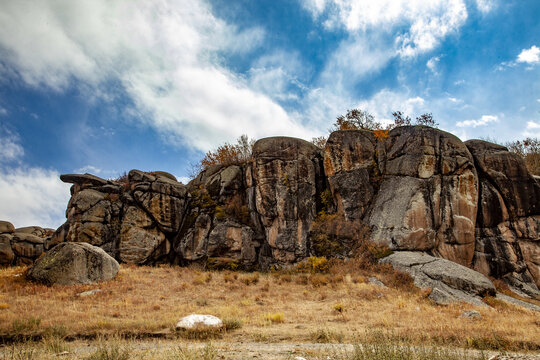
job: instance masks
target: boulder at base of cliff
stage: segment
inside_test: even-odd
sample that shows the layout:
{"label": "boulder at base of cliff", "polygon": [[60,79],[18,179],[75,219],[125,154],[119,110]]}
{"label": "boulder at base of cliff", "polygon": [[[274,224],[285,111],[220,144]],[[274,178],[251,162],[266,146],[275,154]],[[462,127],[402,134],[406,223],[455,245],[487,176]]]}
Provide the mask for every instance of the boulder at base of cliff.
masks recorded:
{"label": "boulder at base of cliff", "polygon": [[461,301],[481,306],[486,306],[481,300],[482,296],[488,294],[493,296],[496,292],[495,287],[487,277],[478,272],[448,260],[431,256],[420,252],[413,252],[404,251],[397,252],[381,260],[381,262],[390,264],[397,270],[409,273],[413,278],[416,286],[423,289],[431,288],[431,292],[428,297],[438,304],[447,304],[452,302]]}
{"label": "boulder at base of cliff", "polygon": [[55,284],[65,285],[82,284],[89,284],[98,281],[110,280],[116,276],[119,270],[119,265],[117,261],[100,248],[86,243],[76,243],[66,242],[58,245],[47,252],[35,262],[33,266],[28,273],[28,277],[32,280],[50,285]]}

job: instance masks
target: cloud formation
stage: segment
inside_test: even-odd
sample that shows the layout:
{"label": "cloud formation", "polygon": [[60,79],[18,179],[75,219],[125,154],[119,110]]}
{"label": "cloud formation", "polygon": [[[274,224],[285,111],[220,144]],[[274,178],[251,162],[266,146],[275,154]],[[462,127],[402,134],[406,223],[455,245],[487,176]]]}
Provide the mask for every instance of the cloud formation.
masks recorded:
{"label": "cloud formation", "polygon": [[12,132],[5,128],[0,127],[0,165],[3,163],[13,162],[17,162],[21,159],[24,154],[24,150],[20,143],[20,139],[18,135]]}
{"label": "cloud formation", "polygon": [[[447,36],[456,31],[464,24],[468,14],[465,0],[381,0],[377,1],[363,0],[307,0],[302,3],[315,19],[321,20],[327,29],[343,28],[350,33],[366,32],[372,30],[393,34],[394,40],[393,46],[399,55],[403,57],[415,56],[433,49]],[[488,0],[478,0],[475,5],[482,11],[488,12],[491,8]]]}
{"label": "cloud formation", "polygon": [[493,115],[481,115],[483,116],[479,119],[475,120],[469,120],[461,121],[456,123],[456,126],[461,127],[471,127],[475,128],[479,126],[485,126],[493,122],[498,122],[499,120],[497,116]]}
{"label": "cloud formation", "polygon": [[[253,90],[243,78],[221,65],[220,54],[246,54],[259,46],[264,38],[264,30],[257,28],[239,29],[214,16],[207,2],[182,0],[138,1],[129,2],[100,0],[77,2],[59,2],[48,0],[37,2],[5,0],[0,11],[0,55],[8,69],[4,69],[4,75],[16,76],[30,86],[48,88],[61,93],[73,85],[89,89],[88,93],[108,99],[126,94],[135,105],[139,119],[170,137],[174,141],[204,151],[225,140],[231,141],[243,133],[256,137],[279,134],[303,137],[310,133],[303,126],[290,117],[284,109],[270,97],[257,90]],[[121,88],[122,94],[112,92],[114,88]]]}
{"label": "cloud formation", "polygon": [[55,171],[38,168],[25,168],[5,169],[0,167],[0,219],[10,221],[17,227],[36,225],[44,227],[56,228],[65,221],[65,213],[66,205],[70,197],[69,185],[60,181],[59,174]]}
{"label": "cloud formation", "polygon": [[519,55],[518,56],[516,61],[518,62],[530,64],[535,64],[540,62],[540,48],[534,45],[530,47],[532,48],[527,49],[523,49]]}

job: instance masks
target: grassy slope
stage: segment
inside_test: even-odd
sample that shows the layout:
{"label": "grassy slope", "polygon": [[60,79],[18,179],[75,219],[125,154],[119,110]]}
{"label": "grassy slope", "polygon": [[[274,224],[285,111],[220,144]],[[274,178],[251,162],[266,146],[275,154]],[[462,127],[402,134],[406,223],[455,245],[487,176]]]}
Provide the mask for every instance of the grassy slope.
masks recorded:
{"label": "grassy slope", "polygon": [[[69,337],[90,337],[115,334],[122,336],[148,336],[154,333],[175,337],[174,326],[180,317],[193,313],[212,314],[235,323],[241,322],[241,328],[220,334],[224,342],[333,342],[338,343],[377,342],[377,334],[383,333],[397,343],[416,345],[422,344],[466,347],[481,349],[540,350],[540,317],[538,313],[498,303],[495,308],[476,308],[483,315],[480,320],[461,319],[461,312],[475,308],[467,304],[436,306],[419,291],[390,288],[385,289],[366,283],[366,276],[353,273],[310,274],[206,272],[194,269],[167,266],[159,267],[132,267],[123,265],[117,278],[111,281],[92,285],[49,287],[29,282],[23,277],[24,268],[0,269],[0,335],[22,339],[31,335]],[[78,293],[97,288],[102,289],[98,294],[81,298]]]}

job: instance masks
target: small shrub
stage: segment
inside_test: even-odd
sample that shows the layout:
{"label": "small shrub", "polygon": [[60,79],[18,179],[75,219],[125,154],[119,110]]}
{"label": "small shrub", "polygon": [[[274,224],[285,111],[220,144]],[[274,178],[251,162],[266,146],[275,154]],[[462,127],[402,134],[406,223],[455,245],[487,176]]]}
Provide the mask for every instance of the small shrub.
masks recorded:
{"label": "small shrub", "polygon": [[240,281],[249,286],[249,285],[253,284],[257,284],[259,281],[260,276],[259,273],[254,273],[250,274],[247,274],[243,276],[240,280]]}
{"label": "small shrub", "polygon": [[38,329],[41,323],[41,319],[40,318],[30,317],[31,318],[18,319],[13,321],[12,324],[12,329],[13,333],[18,335],[23,334],[25,334],[34,331]]}
{"label": "small shrub", "polygon": [[344,336],[341,332],[339,333],[329,329],[317,329],[316,331],[311,333],[310,336],[313,341],[317,343],[329,343],[333,341],[335,341],[339,343],[343,343]]}
{"label": "small shrub", "polygon": [[377,141],[382,141],[386,140],[389,136],[389,130],[374,130],[374,136]]}
{"label": "small shrub", "polygon": [[236,318],[227,318],[223,319],[223,324],[224,328],[226,331],[233,330],[241,328],[243,324],[241,320]]}
{"label": "small shrub", "polygon": [[300,275],[296,276],[295,283],[301,285],[307,285],[309,281],[309,279],[307,275],[303,274],[298,274]]}
{"label": "small shrub", "polygon": [[5,303],[0,303],[0,310],[7,309],[11,306],[10,305]]}
{"label": "small shrub", "polygon": [[63,338],[56,336],[48,336],[43,338],[42,342],[44,347],[46,351],[54,354],[60,354],[58,353],[68,352],[70,349],[69,345],[67,344]]}
{"label": "small shrub", "polygon": [[269,322],[274,323],[283,323],[284,321],[284,314],[282,313],[268,313],[264,315],[264,319]]}
{"label": "small shrub", "polygon": [[206,299],[197,299],[196,302],[197,306],[202,307],[204,307],[208,305],[208,300]]}
{"label": "small shrub", "polygon": [[210,327],[202,325],[200,326],[196,326],[190,329],[182,329],[178,331],[179,336],[186,339],[195,340],[205,340],[212,339],[221,338],[224,327]]}
{"label": "small shrub", "polygon": [[343,304],[341,303],[337,303],[333,306],[333,310],[340,314],[342,314],[343,313],[345,308]]}
{"label": "small shrub", "polygon": [[320,273],[328,273],[329,267],[327,258],[323,256],[324,257],[310,257],[306,259],[297,265],[297,270],[301,272]]}
{"label": "small shrub", "polygon": [[216,349],[210,344],[206,344],[203,349],[199,350],[195,349],[190,349],[186,347],[180,346],[169,351],[166,355],[166,359],[175,360],[213,360],[218,358],[218,353]]}
{"label": "small shrub", "polygon": [[313,287],[317,287],[326,286],[328,283],[328,276],[323,274],[312,274],[309,279],[310,279],[310,282]]}
{"label": "small shrub", "polygon": [[89,360],[130,360],[131,349],[126,346],[122,346],[116,341],[107,341],[107,343],[100,343],[97,350],[92,354],[85,359]]}
{"label": "small shrub", "polygon": [[356,248],[361,244],[369,239],[370,227],[366,224],[360,221],[348,221],[338,214],[328,214],[322,210],[312,224],[310,231],[310,237],[313,253],[317,256],[323,256],[328,258],[335,257],[347,257],[350,251]]}
{"label": "small shrub", "polygon": [[225,143],[224,145],[218,146],[216,150],[207,152],[204,157],[200,162],[198,168],[201,171],[206,169],[213,165],[221,164],[226,166],[236,164],[240,164],[251,159],[252,154],[252,150],[255,140],[249,139],[247,135],[243,135],[238,138],[236,144]]}

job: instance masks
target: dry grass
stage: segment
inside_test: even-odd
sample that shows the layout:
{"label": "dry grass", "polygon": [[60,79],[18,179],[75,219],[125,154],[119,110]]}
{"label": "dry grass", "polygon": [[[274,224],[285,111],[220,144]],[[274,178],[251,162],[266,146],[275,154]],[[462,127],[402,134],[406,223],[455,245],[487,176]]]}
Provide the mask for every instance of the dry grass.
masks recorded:
{"label": "dry grass", "polygon": [[[305,342],[373,342],[366,331],[376,329],[390,334],[394,340],[406,344],[433,344],[483,349],[540,350],[540,322],[538,313],[508,305],[494,309],[476,308],[483,316],[478,321],[460,318],[461,312],[475,308],[466,304],[456,304],[443,307],[432,304],[421,292],[399,289],[400,284],[388,283],[391,288],[385,289],[366,283],[368,274],[343,267],[332,267],[328,274],[258,273],[205,272],[193,269],[168,266],[156,267],[139,267],[123,265],[115,280],[94,285],[62,286],[45,286],[29,282],[23,277],[24,268],[0,269],[0,303],[9,305],[0,308],[0,333],[5,339],[54,336],[63,338],[94,337],[113,335],[142,337],[158,333],[176,337],[174,327],[178,319],[192,313],[212,314],[228,321],[231,329],[220,334],[222,341]],[[92,296],[79,297],[80,292],[98,288],[102,291]],[[281,322],[266,319],[268,314],[282,314]],[[382,281],[397,278],[386,274],[377,274]]]}

